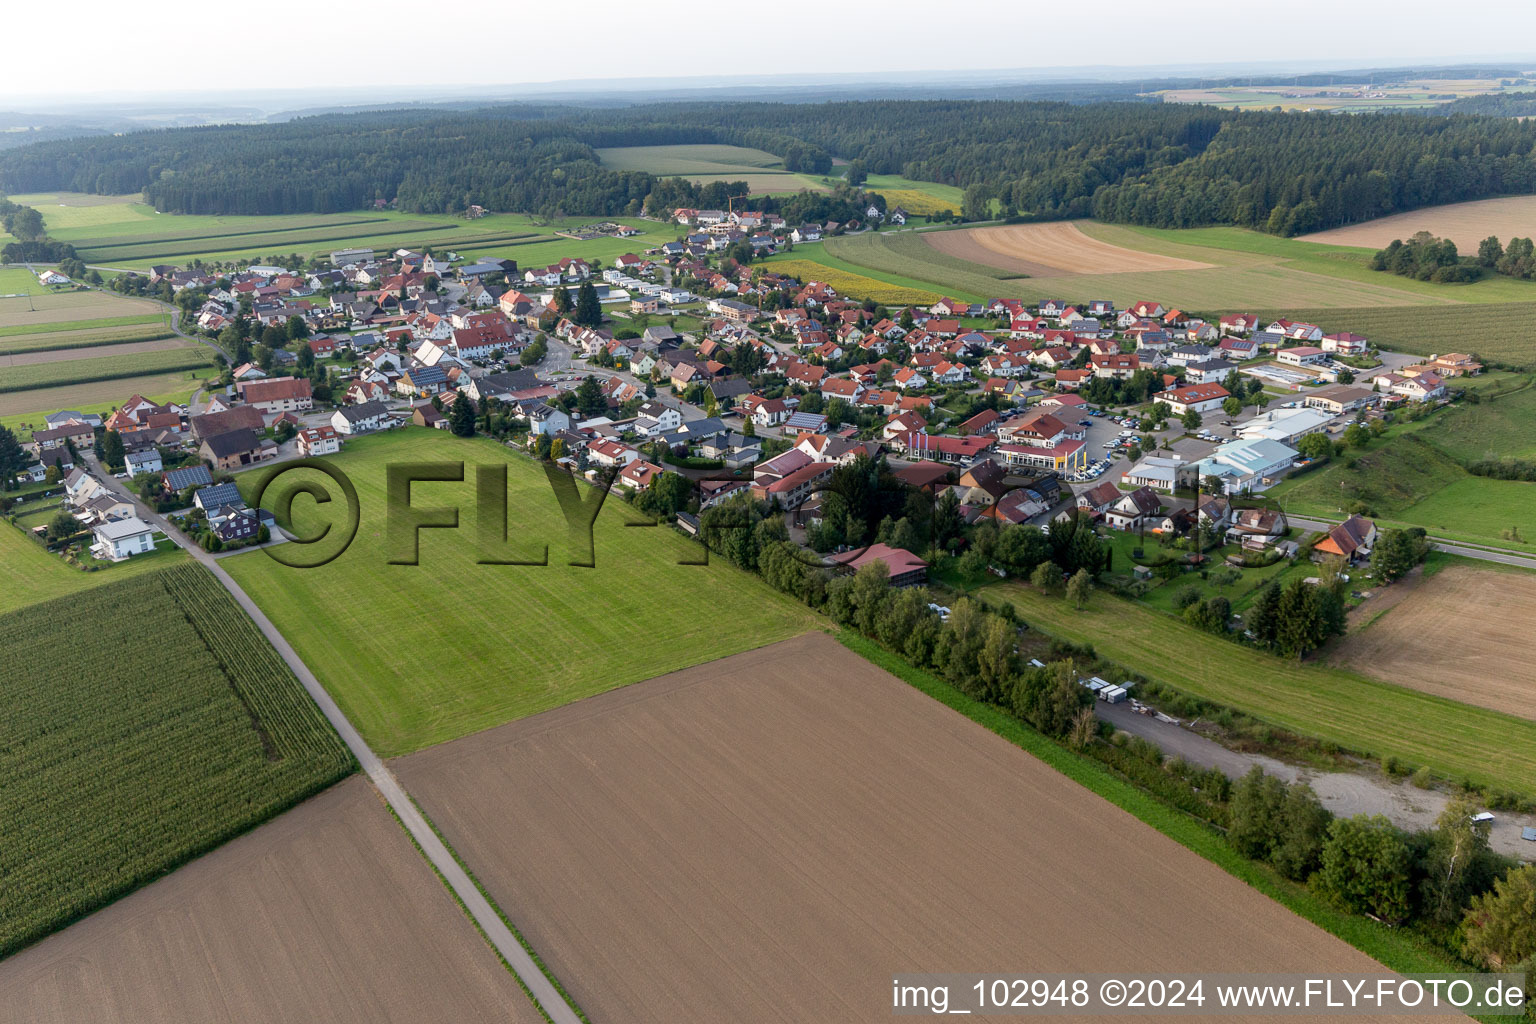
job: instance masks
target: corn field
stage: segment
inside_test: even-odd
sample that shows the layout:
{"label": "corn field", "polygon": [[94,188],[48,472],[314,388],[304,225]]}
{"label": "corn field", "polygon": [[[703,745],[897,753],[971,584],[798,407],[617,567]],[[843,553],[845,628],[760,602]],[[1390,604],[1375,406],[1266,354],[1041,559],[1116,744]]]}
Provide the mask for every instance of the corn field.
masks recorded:
{"label": "corn field", "polygon": [[261,632],[208,572],[187,563],[0,615],[0,882],[0,958],[9,954],[260,823],[351,773],[356,763]]}

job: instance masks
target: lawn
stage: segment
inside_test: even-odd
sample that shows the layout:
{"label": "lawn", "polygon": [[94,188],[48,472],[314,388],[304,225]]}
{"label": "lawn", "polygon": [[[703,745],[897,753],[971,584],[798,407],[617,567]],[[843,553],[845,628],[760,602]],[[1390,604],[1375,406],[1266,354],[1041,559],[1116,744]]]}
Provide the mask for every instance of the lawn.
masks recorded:
{"label": "lawn", "polygon": [[[238,555],[221,563],[282,630],[373,747],[385,756],[402,754],[653,676],[756,647],[822,626],[822,619],[747,573],[716,562],[707,567],[676,564],[699,558],[703,549],[666,528],[626,529],[639,515],[611,496],[594,529],[594,569],[568,566],[565,522],[541,467],[488,439],[462,440],[437,430],[407,429],[353,440],[329,463],[348,474],[358,491],[362,516],[357,538],[343,556],[318,569],[289,569],[261,551]],[[385,544],[385,466],[395,462],[468,462],[465,483],[421,483],[413,488],[413,506],[460,505],[460,529],[421,531],[419,565],[388,565]],[[477,565],[474,470],[477,465],[508,467],[510,533],[527,559],[548,544],[549,566]],[[315,529],[315,505],[303,497],[294,506],[301,529]],[[248,495],[265,469],[239,475]]]}
{"label": "lawn", "polygon": [[1500,480],[1467,475],[1443,487],[1414,504],[1388,517],[1405,524],[1421,526],[1438,536],[1459,538],[1481,543],[1530,550],[1528,545],[1536,539],[1536,483]]}
{"label": "lawn", "polygon": [[1341,669],[1283,659],[1203,633],[1171,617],[1132,602],[1102,593],[1095,596],[1081,613],[1066,602],[1018,584],[996,584],[987,591],[1012,602],[1024,621],[1071,642],[1092,644],[1098,654],[1186,692],[1247,712],[1269,723],[1376,757],[1395,756],[1411,766],[1427,765],[1437,773],[1531,796],[1536,793],[1536,723],[1481,709],[1369,679]]}
{"label": "lawn", "polygon": [[5,579],[5,585],[0,588],[0,615],[32,604],[82,592],[186,560],[184,552],[158,553],[151,557],[134,557],[103,570],[91,572],[75,568],[56,555],[51,554],[9,522],[0,522],[0,573]]}
{"label": "lawn", "polygon": [[132,891],[339,780],[356,767],[350,755],[276,652],[209,572],[189,562],[0,615],[0,649],[14,653],[0,681],[0,775],[0,820],[6,821],[6,841],[0,847],[0,957]]}
{"label": "lawn", "polygon": [[50,293],[50,289],[44,286],[35,275],[23,267],[0,266],[0,295],[41,295]]}

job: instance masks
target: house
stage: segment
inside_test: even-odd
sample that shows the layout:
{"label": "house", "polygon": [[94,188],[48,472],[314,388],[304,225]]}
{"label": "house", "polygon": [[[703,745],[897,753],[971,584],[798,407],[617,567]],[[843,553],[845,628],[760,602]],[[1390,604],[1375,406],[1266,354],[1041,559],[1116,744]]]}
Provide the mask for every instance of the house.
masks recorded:
{"label": "house", "polygon": [[597,465],[605,467],[623,467],[641,458],[640,453],[632,447],[611,439],[603,438],[589,443],[587,450],[590,461]]}
{"label": "house", "polygon": [[71,469],[64,479],[65,491],[65,500],[68,504],[77,508],[82,507],[92,498],[106,491],[105,487],[94,476],[82,469]]}
{"label": "house", "polygon": [[836,463],[815,461],[801,452],[796,452],[803,464],[779,477],[760,480],[755,473],[751,491],[754,497],[786,509],[795,510],[828,479],[835,468]]}
{"label": "house", "polygon": [[395,383],[396,392],[405,396],[429,398],[448,389],[447,373],[441,368],[436,366],[418,366],[406,369]]}
{"label": "house", "polygon": [[1219,348],[1224,358],[1239,362],[1254,358],[1261,353],[1260,342],[1250,337],[1227,337],[1220,342]]}
{"label": "house", "polygon": [[1161,501],[1155,492],[1146,486],[1124,495],[1105,511],[1105,523],[1112,529],[1132,531],[1148,527],[1161,511]]}
{"label": "house", "polygon": [[1111,481],[1105,481],[1076,494],[1076,507],[1094,515],[1102,515],[1122,497],[1122,491]]}
{"label": "house", "polygon": [[237,392],[248,405],[268,416],[291,411],[308,411],[313,405],[311,384],[306,378],[280,377],[237,383]]}
{"label": "house", "polygon": [[1170,493],[1178,486],[1181,477],[1189,477],[1190,465],[1176,455],[1171,458],[1159,456],[1148,456],[1122,474],[1122,482],[1134,487],[1151,489]]}
{"label": "house", "polygon": [[1319,340],[1319,347],[1326,352],[1342,356],[1360,356],[1368,353],[1370,345],[1366,337],[1349,332],[1334,333],[1325,335]]}
{"label": "house", "polygon": [[1225,534],[1225,539],[1230,543],[1238,543],[1246,549],[1252,550],[1265,548],[1275,543],[1289,531],[1288,521],[1280,509],[1254,508],[1235,511],[1232,516],[1232,521]]}
{"label": "house", "polygon": [[1280,364],[1299,367],[1309,367],[1319,365],[1328,362],[1328,354],[1321,348],[1310,346],[1297,346],[1279,350],[1276,354],[1276,361]]}
{"label": "house", "polygon": [[1228,314],[1220,317],[1218,323],[1220,332],[1225,335],[1250,335],[1259,327],[1258,317],[1254,314]]}
{"label": "house", "polygon": [[154,550],[154,527],[134,516],[121,519],[112,519],[101,523],[93,528],[93,542],[90,551],[97,557],[119,562],[137,554],[147,553]]}
{"label": "house", "polygon": [[1231,441],[1217,447],[1211,455],[1194,464],[1193,469],[1202,485],[1211,476],[1221,480],[1224,494],[1260,492],[1279,481],[1294,464],[1299,455],[1296,450],[1278,441],[1266,437]]}
{"label": "house", "polygon": [[538,404],[525,407],[524,416],[528,422],[530,435],[535,436],[543,434],[555,435],[569,429],[571,425],[569,415],[562,409],[546,404]]}
{"label": "house", "polygon": [[660,467],[642,459],[636,459],[631,461],[622,468],[619,474],[618,481],[621,485],[629,487],[638,492],[646,490],[663,471]]}
{"label": "house", "polygon": [[1129,379],[1140,367],[1140,357],[1134,353],[1126,354],[1115,353],[1090,356],[1090,364],[1095,378]]}
{"label": "house", "polygon": [[125,455],[126,470],[132,476],[136,476],[142,473],[160,473],[163,469],[162,460],[157,450],[150,449],[144,451],[130,452]]}
{"label": "house", "polygon": [[962,474],[957,482],[956,488],[962,495],[962,503],[975,507],[991,506],[1009,490],[1004,483],[1006,472],[1000,464],[990,459],[984,459],[976,463]]}
{"label": "house", "polygon": [[822,414],[795,411],[784,422],[784,433],[797,435],[810,433],[815,434],[825,433],[828,421],[826,416]]}
{"label": "house", "polygon": [[1224,532],[1231,522],[1232,510],[1231,503],[1224,497],[1217,495],[1201,495],[1197,509],[1198,521],[1200,525],[1210,524],[1219,531]]}
{"label": "house", "polygon": [[1236,364],[1224,359],[1210,359],[1200,362],[1190,363],[1185,366],[1185,379],[1187,383],[1213,383],[1223,381],[1227,374],[1236,369]]}
{"label": "house", "polygon": [[924,586],[927,580],[927,563],[916,555],[904,549],[891,547],[882,543],[872,545],[855,558],[843,565],[846,572],[856,572],[863,566],[878,562],[887,568],[890,586],[897,587]]}
{"label": "house", "polygon": [[217,413],[208,413],[192,416],[190,420],[191,432],[194,439],[200,441],[212,436],[239,429],[258,431],[264,428],[264,418],[261,411],[249,405],[245,405]]}
{"label": "house", "polygon": [[103,492],[88,500],[80,511],[93,523],[105,522],[109,520],[129,518],[135,514],[135,506],[131,501],[108,492]]}
{"label": "house", "polygon": [[1422,402],[1436,400],[1445,397],[1447,390],[1441,378],[1433,372],[1424,372],[1414,377],[1407,377],[1397,374],[1385,374],[1378,376],[1376,380],[1387,384],[1390,393],[1410,400]]}
{"label": "house", "polygon": [[997,412],[991,409],[984,409],[962,422],[958,428],[958,432],[963,436],[995,432],[1000,418]]}
{"label": "house", "polygon": [[34,431],[31,439],[40,453],[57,448],[66,448],[70,443],[74,444],[77,450],[94,445],[94,430],[89,424],[78,422],[69,422],[59,426]]}
{"label": "house", "polygon": [[161,472],[161,484],[164,491],[173,494],[195,487],[205,486],[211,483],[212,479],[211,473],[205,465],[199,464],[192,466]]}
{"label": "house", "polygon": [[1069,424],[1050,412],[1039,408],[1001,422],[997,425],[998,450],[1009,467],[1074,472],[1086,468],[1087,456],[1083,427]]}
{"label": "house", "polygon": [[1431,371],[1442,378],[1451,378],[1476,375],[1482,372],[1484,366],[1465,353],[1448,353],[1441,355],[1431,355],[1427,365]]}
{"label": "house", "polygon": [[210,528],[223,544],[257,539],[262,524],[260,514],[255,510],[245,507],[225,506],[219,510],[216,521],[210,518]]}
{"label": "house", "polygon": [[1383,396],[1367,388],[1349,385],[1329,385],[1307,394],[1302,400],[1303,406],[1321,410],[1337,416],[1380,404]]}
{"label": "house", "polygon": [[329,423],[338,434],[346,436],[377,430],[390,425],[392,421],[387,407],[381,401],[371,401],[359,405],[343,407],[334,412]]}
{"label": "house", "polygon": [[204,438],[198,449],[200,457],[209,462],[217,469],[229,469],[251,464],[262,457],[262,442],[254,430],[247,428],[239,428]]}
{"label": "house", "polygon": [[1230,395],[1226,389],[1219,384],[1206,383],[1195,385],[1189,385],[1163,392],[1155,396],[1156,400],[1167,403],[1175,415],[1182,416],[1191,411],[1202,413],[1219,408]]}
{"label": "house", "polygon": [[1374,545],[1378,531],[1374,522],[1359,515],[1351,515],[1347,520],[1330,530],[1328,536],[1314,544],[1314,554],[1332,555],[1340,557],[1351,564],[1368,558]]}
{"label": "house", "polygon": [[334,454],[340,451],[341,445],[340,436],[334,427],[329,425],[322,425],[303,430],[297,436],[297,449],[303,457],[311,457]]}
{"label": "house", "polygon": [[422,402],[413,406],[411,421],[414,425],[443,430],[449,429],[450,425],[448,419],[429,402]]}

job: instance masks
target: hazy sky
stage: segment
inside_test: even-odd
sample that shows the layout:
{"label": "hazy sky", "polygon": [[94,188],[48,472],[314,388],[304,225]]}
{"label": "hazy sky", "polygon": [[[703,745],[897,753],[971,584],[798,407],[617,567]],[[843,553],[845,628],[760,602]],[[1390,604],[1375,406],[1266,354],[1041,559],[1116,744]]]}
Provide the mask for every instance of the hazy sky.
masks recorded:
{"label": "hazy sky", "polygon": [[1467,7],[1436,0],[1296,0],[1281,4],[1243,0],[961,0],[947,4],[926,0],[791,0],[733,9],[676,0],[598,0],[585,3],[467,0],[436,6],[412,0],[234,7],[162,6],[99,0],[53,5],[30,0],[6,5],[6,57],[0,65],[0,108],[38,96],[92,94],[132,99],[163,92],[388,85],[394,95],[409,95],[411,83],[489,85],[573,79],[919,70],[1039,69],[1104,64],[1130,67],[1287,60],[1351,65],[1536,56],[1536,0],[1485,0]]}

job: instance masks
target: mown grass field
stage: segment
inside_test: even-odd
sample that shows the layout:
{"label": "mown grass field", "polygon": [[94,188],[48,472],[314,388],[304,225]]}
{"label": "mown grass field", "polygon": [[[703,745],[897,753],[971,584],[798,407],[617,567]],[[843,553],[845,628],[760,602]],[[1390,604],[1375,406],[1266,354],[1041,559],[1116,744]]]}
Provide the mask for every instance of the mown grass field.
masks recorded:
{"label": "mown grass field", "polygon": [[784,193],[808,189],[822,191],[827,187],[814,176],[786,171],[779,157],[758,149],[722,144],[682,144],[672,145],[617,147],[596,150],[601,161],[609,169],[624,171],[644,171],[655,175],[685,177],[698,182],[745,181],[753,194]]}
{"label": "mown grass field", "polygon": [[149,324],[168,325],[168,316],[164,313],[141,313],[132,315],[71,321],[64,321],[28,326],[12,326],[0,327],[0,338],[10,338],[20,335],[36,335],[103,330],[122,327],[141,326]]}
{"label": "mown grass field", "polygon": [[8,652],[8,669],[0,678],[0,769],[0,819],[6,822],[6,842],[0,845],[0,957],[164,874],[341,779],[356,767],[350,755],[272,647],[212,576],[196,564],[184,564],[0,615],[0,649]]}
{"label": "mown grass field", "polygon": [[[594,569],[568,566],[567,528],[541,467],[488,439],[460,440],[440,431],[410,428],[348,441],[342,454],[327,460],[350,477],[359,494],[362,522],[347,553],[318,569],[290,569],[263,552],[235,555],[222,563],[291,641],[377,752],[398,755],[637,681],[820,628],[820,618],[746,573],[714,561],[709,567],[676,564],[700,558],[701,548],[664,527],[625,528],[642,517],[611,495],[595,525]],[[416,483],[413,506],[458,505],[460,528],[421,531],[419,565],[387,565],[385,467],[392,463],[445,461],[466,462],[466,483]],[[475,470],[478,465],[507,467],[509,532],[522,558],[537,558],[547,543],[549,566],[478,565]],[[299,528],[312,531],[336,509],[301,498],[294,505]],[[240,487],[250,496],[266,469],[239,474]],[[314,472],[300,469],[273,486],[279,490]],[[263,504],[279,509],[270,493]],[[317,476],[335,494],[335,484]]]}
{"label": "mown grass field", "polygon": [[163,339],[175,336],[164,322],[59,331],[48,331],[6,335],[0,334],[0,355],[11,355],[36,352],[94,348],[131,342]]}
{"label": "mown grass field", "polygon": [[0,522],[0,572],[6,583],[0,589],[0,615],[29,605],[83,592],[184,561],[187,556],[179,550],[155,553],[152,557],[135,557],[101,570],[91,572],[75,568],[45,549],[8,522]]}
{"label": "mown grass field", "polygon": [[38,278],[24,267],[14,266],[0,266],[0,295],[44,295],[49,293],[50,289],[41,284]]}
{"label": "mown grass field", "polygon": [[1011,602],[1025,621],[1065,640],[1091,644],[1100,655],[1192,694],[1244,711],[1266,722],[1376,757],[1395,756],[1411,766],[1426,766],[1443,775],[1530,796],[1536,793],[1536,723],[1380,682],[1347,670],[1283,659],[1215,637],[1140,604],[1098,593],[1081,613],[1065,601],[1017,584],[996,584],[985,592]]}
{"label": "mown grass field", "polygon": [[6,367],[0,370],[0,394],[58,387],[71,384],[82,384],[175,371],[200,369],[211,366],[209,351],[201,346],[188,345],[181,348],[159,351]]}
{"label": "mown grass field", "polygon": [[869,299],[885,305],[925,304],[935,302],[942,296],[936,292],[895,281],[876,278],[842,269],[818,258],[785,258],[772,261],[771,267],[775,272],[787,274],[806,282],[819,281],[836,289],[839,294],[859,299]]}
{"label": "mown grass field", "polygon": [[108,413],[135,392],[157,403],[186,403],[199,387],[216,377],[211,364],[196,370],[155,373],[83,383],[76,383],[0,394],[0,424],[15,429],[39,425],[47,413],[68,409],[84,412]]}

